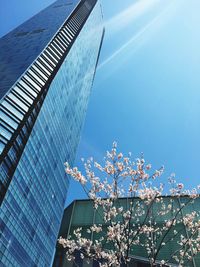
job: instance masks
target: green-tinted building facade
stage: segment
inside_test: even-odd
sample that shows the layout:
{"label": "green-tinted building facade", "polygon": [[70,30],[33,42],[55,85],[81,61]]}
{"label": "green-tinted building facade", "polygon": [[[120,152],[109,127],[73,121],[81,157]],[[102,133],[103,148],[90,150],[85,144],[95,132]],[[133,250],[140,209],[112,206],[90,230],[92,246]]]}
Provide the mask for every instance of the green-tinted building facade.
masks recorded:
{"label": "green-tinted building facade", "polygon": [[[90,200],[76,200],[69,205],[65,210],[59,234],[59,238],[61,236],[66,238],[71,235],[73,237],[73,232],[77,227],[82,227],[82,236],[93,239],[94,240],[99,238],[100,236],[96,234],[88,234],[87,229],[94,224],[102,224],[106,231],[106,227],[103,221],[100,210],[95,210],[93,207],[93,202]],[[145,267],[150,266],[148,263],[146,251],[142,246],[139,245],[132,248],[132,259],[130,266],[133,267]],[[65,252],[61,245],[58,244],[56,253],[54,261],[54,267],[75,267],[76,265],[71,262],[67,262],[65,256]],[[158,261],[164,259],[168,259],[178,248],[177,242],[178,236],[172,240],[161,249],[158,257]],[[179,214],[180,218],[189,213],[200,210],[200,198],[198,197],[190,204],[184,207]],[[156,222],[158,227],[162,227],[166,223],[165,220],[170,220],[172,217],[172,213],[168,213],[167,215],[163,216],[155,216]],[[175,198],[173,201],[174,209],[181,207],[182,204],[188,202],[188,197],[183,197],[179,198]],[[196,267],[200,266],[200,254],[194,257],[193,261],[187,262],[187,266],[186,264],[185,267]],[[118,205],[123,207],[126,211],[129,206],[132,199],[128,198],[122,198]],[[151,208],[151,212],[156,215],[161,207],[161,203],[154,203]],[[186,227],[182,224],[175,228],[179,234],[183,234],[187,236]],[[88,266],[87,262],[82,260],[78,257],[78,262],[80,266]],[[170,203],[171,197],[164,197],[163,199],[165,204],[167,205]],[[96,262],[92,262],[88,265],[93,266],[98,266]],[[140,217],[140,222],[142,222],[146,213]],[[179,266],[174,262],[172,262],[172,266]],[[169,233],[168,238],[175,234]],[[142,201],[136,198],[135,198],[133,199],[137,201]],[[109,244],[108,247],[109,250]]]}

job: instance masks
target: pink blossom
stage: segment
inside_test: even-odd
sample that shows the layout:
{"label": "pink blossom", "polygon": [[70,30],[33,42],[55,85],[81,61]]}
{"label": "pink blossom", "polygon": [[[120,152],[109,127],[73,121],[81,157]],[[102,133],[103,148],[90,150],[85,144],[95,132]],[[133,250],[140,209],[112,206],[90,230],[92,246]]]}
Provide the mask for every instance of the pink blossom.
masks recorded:
{"label": "pink blossom", "polygon": [[[61,237],[58,241],[63,247],[67,249],[66,255],[69,260],[74,260],[74,252],[83,248],[84,253],[81,254],[81,258],[102,259],[106,261],[99,266],[106,267],[114,266],[119,267],[122,259],[128,265],[131,253],[134,254],[134,245],[139,245],[145,250],[150,263],[155,263],[157,250],[162,249],[167,245],[169,239],[167,235],[162,241],[162,236],[166,234],[169,229],[170,237],[177,236],[172,242],[177,242],[180,248],[172,258],[176,261],[180,263],[180,266],[185,266],[183,260],[185,256],[188,261],[192,259],[190,251],[186,251],[186,247],[191,247],[194,255],[200,252],[200,237],[198,234],[200,230],[200,221],[198,218],[199,214],[194,211],[184,213],[187,205],[185,202],[177,206],[177,199],[181,199],[181,195],[188,195],[189,201],[199,197],[198,192],[200,186],[191,190],[183,190],[184,187],[182,183],[177,183],[172,174],[168,181],[171,187],[169,194],[171,197],[169,202],[165,202],[163,195],[162,197],[165,182],[156,187],[153,184],[155,180],[163,174],[164,168],[162,167],[154,172],[153,174],[149,172],[152,168],[151,164],[145,165],[145,161],[142,156],[136,160],[136,164],[129,158],[123,157],[123,154],[117,150],[117,145],[114,141],[111,151],[108,151],[105,160],[102,164],[97,163],[91,158],[84,162],[85,172],[80,172],[77,167],[71,168],[68,163],[65,163],[65,172],[81,184],[91,200],[98,216],[102,216],[102,222],[104,226],[95,224],[89,226],[87,232],[91,234],[91,238],[88,239],[82,236],[82,229],[78,228],[74,230],[73,238],[69,236],[67,239]],[[176,225],[184,224],[189,235],[183,234],[179,235],[177,230],[174,229]],[[128,197],[125,205],[120,206],[121,202],[120,196]],[[105,249],[104,244],[108,244],[112,242],[112,249]],[[162,259],[157,264],[166,265],[170,263]],[[94,233],[98,233],[102,238],[94,239]],[[94,171],[95,167],[98,172],[99,178]],[[156,217],[160,217],[157,225]],[[160,247],[156,245],[161,241]],[[131,250],[127,251],[128,247]],[[133,195],[134,197],[130,200]]]}
{"label": "pink blossom", "polygon": [[178,183],[177,186],[179,190],[182,190],[184,186],[183,183]]}

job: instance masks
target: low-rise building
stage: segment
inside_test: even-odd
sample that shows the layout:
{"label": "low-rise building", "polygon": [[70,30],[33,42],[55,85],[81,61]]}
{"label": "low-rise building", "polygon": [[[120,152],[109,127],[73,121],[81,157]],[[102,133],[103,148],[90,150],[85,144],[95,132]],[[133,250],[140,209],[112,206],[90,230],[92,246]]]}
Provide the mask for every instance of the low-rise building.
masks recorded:
{"label": "low-rise building", "polygon": [[[59,238],[61,236],[67,238],[71,235],[72,237],[74,229],[81,227],[82,229],[82,236],[93,239],[100,237],[86,231],[91,226],[95,224],[102,224],[102,227],[106,227],[100,212],[93,207],[93,203],[90,199],[85,200],[76,200],[69,205],[65,210],[59,234]],[[65,251],[62,246],[58,244],[57,247],[54,260],[54,267],[72,267],[79,266],[83,267],[90,266],[98,266],[98,263],[94,261],[88,263],[86,259],[82,260],[78,254],[76,256],[76,265],[72,262],[67,261]],[[145,249],[140,245],[137,246],[134,246],[133,250],[132,259],[130,265],[132,267],[149,267],[147,255]],[[167,259],[178,249],[178,236],[174,238],[167,244],[161,249],[158,258],[158,262],[162,259]],[[194,199],[191,204],[187,205],[179,212],[179,216],[183,217],[184,215],[193,211],[199,211],[200,207],[200,197]],[[157,222],[158,227],[162,227],[166,222],[166,220],[170,220],[170,216],[173,214],[169,212],[166,216],[155,216],[156,224]],[[188,198],[186,195],[185,197],[177,198],[173,201],[174,208],[181,207],[182,204],[188,202]],[[188,262],[186,267],[195,267],[200,266],[200,256],[199,254],[194,257],[192,261]],[[130,201],[134,201],[130,198],[120,198],[120,205],[123,206],[124,210],[128,208]],[[177,231],[179,235],[183,233],[187,235],[187,231],[184,224],[179,225],[175,226]],[[152,209],[151,212],[158,214],[158,209],[161,209],[159,202],[152,205]],[[164,197],[164,202],[167,206],[170,201],[171,197]],[[174,261],[171,266],[178,266]]]}

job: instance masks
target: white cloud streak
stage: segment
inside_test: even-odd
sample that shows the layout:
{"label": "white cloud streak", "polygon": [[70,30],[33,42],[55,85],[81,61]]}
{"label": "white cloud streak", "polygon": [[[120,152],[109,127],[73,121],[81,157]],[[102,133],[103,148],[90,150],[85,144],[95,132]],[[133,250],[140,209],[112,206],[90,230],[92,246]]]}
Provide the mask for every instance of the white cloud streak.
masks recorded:
{"label": "white cloud streak", "polygon": [[[170,5],[163,11],[149,22],[148,24],[144,25],[142,29],[141,29],[136,33],[125,43],[111,55],[101,63],[98,67],[99,70],[101,68],[110,62],[116,57],[123,52],[127,48],[132,44],[132,51],[135,49],[136,51],[136,46],[144,35],[144,34],[149,33],[150,28],[151,29],[153,29],[154,26],[158,26],[158,20],[160,23],[160,20],[164,18],[164,16],[169,10],[172,6],[173,5]],[[134,45],[135,43],[135,46],[133,46]]]}
{"label": "white cloud streak", "polygon": [[105,22],[105,26],[106,30],[110,33],[116,33],[116,32],[121,30],[124,28],[136,19],[140,17],[146,12],[157,4],[160,3],[160,0],[139,0],[118,14],[114,16]]}

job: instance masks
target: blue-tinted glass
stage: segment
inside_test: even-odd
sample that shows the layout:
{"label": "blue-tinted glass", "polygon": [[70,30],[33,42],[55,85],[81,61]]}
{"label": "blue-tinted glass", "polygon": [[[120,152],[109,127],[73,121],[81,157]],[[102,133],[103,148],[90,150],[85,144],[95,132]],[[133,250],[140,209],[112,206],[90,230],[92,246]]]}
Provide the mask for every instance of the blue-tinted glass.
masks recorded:
{"label": "blue-tinted glass", "polygon": [[61,26],[67,17],[71,12],[77,4],[78,0],[58,0],[50,6],[45,9],[38,14],[34,16],[29,20],[18,27],[0,39],[0,45],[0,100],[4,95],[35,59],[39,55],[56,32]]}
{"label": "blue-tinted glass", "polygon": [[[0,218],[2,226],[1,251],[1,262],[6,266],[49,266],[51,262],[61,220],[69,181],[67,177],[64,173],[64,168],[63,164],[67,159],[71,165],[74,160],[82,126],[91,89],[102,36],[101,17],[100,5],[97,3],[51,84],[49,90],[20,160],[2,204]],[[55,10],[60,8],[56,6]]]}

